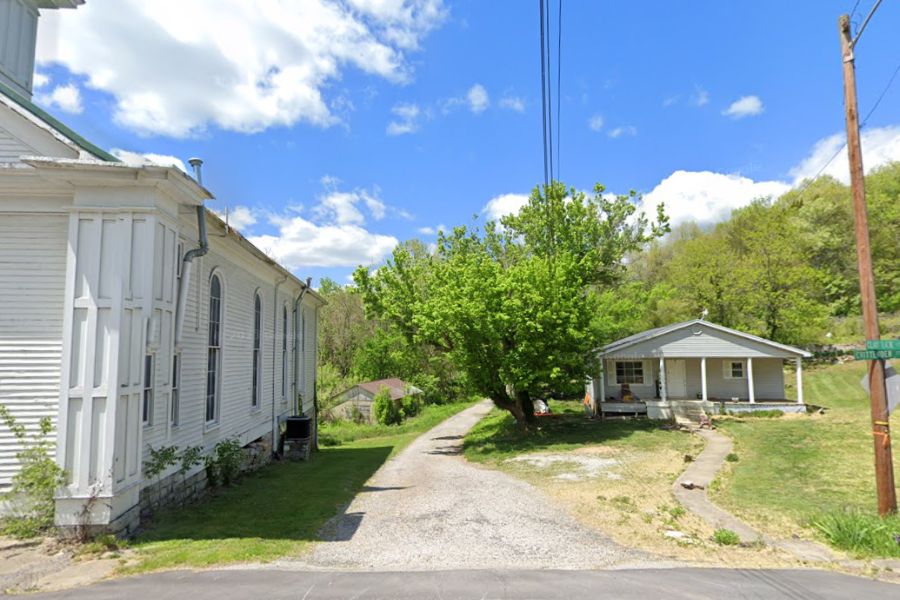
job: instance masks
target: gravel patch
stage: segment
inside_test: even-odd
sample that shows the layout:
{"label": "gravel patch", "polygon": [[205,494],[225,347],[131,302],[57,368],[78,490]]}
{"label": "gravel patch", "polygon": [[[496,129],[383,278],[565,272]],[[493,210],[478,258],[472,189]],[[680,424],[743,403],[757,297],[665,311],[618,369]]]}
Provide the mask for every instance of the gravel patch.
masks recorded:
{"label": "gravel patch", "polygon": [[609,470],[620,465],[618,460],[595,455],[571,453],[567,454],[531,454],[515,457],[507,460],[508,463],[525,463],[535,468],[544,470],[561,468],[562,472],[554,476],[554,479],[569,481],[577,481],[589,479],[595,479],[603,476],[609,479],[618,479],[622,476]]}
{"label": "gravel patch", "polygon": [[325,541],[317,544],[311,555],[293,563],[293,568],[310,568],[403,571],[490,568],[589,569],[644,562],[647,556],[625,548],[596,531],[583,526],[533,486],[500,472],[476,467],[460,456],[463,435],[492,408],[486,401],[456,415],[418,438],[406,449],[384,465],[342,514],[327,524],[322,533]]}

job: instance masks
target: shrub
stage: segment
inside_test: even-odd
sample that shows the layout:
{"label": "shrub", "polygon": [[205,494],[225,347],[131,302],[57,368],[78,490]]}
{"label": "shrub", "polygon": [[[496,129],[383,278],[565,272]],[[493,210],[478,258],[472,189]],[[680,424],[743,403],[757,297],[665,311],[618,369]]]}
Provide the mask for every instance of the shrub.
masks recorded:
{"label": "shrub", "polygon": [[890,517],[882,518],[876,515],[855,510],[828,512],[812,522],[813,527],[824,537],[827,542],[836,548],[850,552],[858,556],[900,557],[900,516],[895,515]]}
{"label": "shrub", "polygon": [[739,460],[739,456],[735,453],[733,452],[726,455],[725,460],[729,462],[738,462]]}
{"label": "shrub", "polygon": [[211,454],[207,455],[204,459],[208,477],[214,483],[222,485],[228,485],[235,481],[240,473],[242,448],[239,441],[235,438],[219,441]]}
{"label": "shrub", "polygon": [[402,420],[403,415],[396,402],[391,399],[389,389],[383,386],[376,395],[373,404],[373,410],[377,423],[384,425],[392,425],[399,424]]}
{"label": "shrub", "polygon": [[718,528],[713,535],[713,541],[720,545],[726,545],[728,546],[740,544],[740,538],[737,533],[729,529],[723,528]]}
{"label": "shrub", "polygon": [[402,409],[402,417],[407,418],[416,416],[420,411],[422,405],[420,399],[417,395],[411,395],[401,399]]}
{"label": "shrub", "polygon": [[22,449],[17,452],[16,457],[20,464],[20,471],[13,477],[11,493],[14,499],[13,516],[3,523],[3,532],[16,537],[33,537],[53,526],[55,510],[55,502],[54,497],[57,489],[65,483],[65,471],[57,465],[51,453],[52,445],[48,438],[52,428],[51,420],[47,417],[40,418],[38,432],[29,439],[25,427],[17,422],[6,406],[0,404],[0,416],[7,427],[11,431]]}

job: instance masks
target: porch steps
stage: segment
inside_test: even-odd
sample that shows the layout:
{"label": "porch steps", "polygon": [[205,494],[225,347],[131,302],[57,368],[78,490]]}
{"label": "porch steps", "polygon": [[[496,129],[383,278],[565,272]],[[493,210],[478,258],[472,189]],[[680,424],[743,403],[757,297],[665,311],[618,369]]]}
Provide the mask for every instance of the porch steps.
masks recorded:
{"label": "porch steps", "polygon": [[679,401],[672,403],[672,413],[676,423],[686,425],[699,423],[702,416],[705,416],[706,414],[700,401]]}

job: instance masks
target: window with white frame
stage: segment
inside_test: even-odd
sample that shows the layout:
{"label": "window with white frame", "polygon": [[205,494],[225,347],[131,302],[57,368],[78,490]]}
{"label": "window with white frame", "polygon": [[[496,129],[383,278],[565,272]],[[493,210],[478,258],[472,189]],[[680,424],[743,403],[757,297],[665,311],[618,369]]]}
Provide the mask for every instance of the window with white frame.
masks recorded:
{"label": "window with white frame", "polygon": [[171,379],[171,399],[170,424],[174,427],[179,424],[180,404],[180,355],[176,352],[173,356]]}
{"label": "window with white frame", "polygon": [[255,408],[260,405],[261,379],[261,338],[262,316],[262,307],[261,298],[257,292],[254,302],[254,325],[252,367],[252,390],[251,407]]}
{"label": "window with white frame", "polygon": [[153,354],[146,354],[144,362],[143,384],[142,403],[142,423],[146,426],[152,425],[153,402],[154,396],[153,375],[154,377],[154,358]]}
{"label": "window with white frame", "polygon": [[746,377],[746,373],[744,361],[737,360],[727,360],[723,362],[724,372],[724,379],[742,379]]}
{"label": "window with white frame", "polygon": [[218,275],[213,275],[210,281],[209,304],[209,314],[207,372],[206,401],[205,414],[207,424],[218,420],[219,412],[219,375],[221,367],[221,330],[222,308],[222,284]]}
{"label": "window with white frame", "polygon": [[644,362],[640,360],[636,361],[615,361],[615,380],[616,384],[644,384]]}
{"label": "window with white frame", "polygon": [[281,390],[282,400],[286,400],[287,396],[288,359],[288,347],[287,343],[288,335],[288,323],[287,308],[285,304],[283,307],[282,322],[282,360],[281,383]]}

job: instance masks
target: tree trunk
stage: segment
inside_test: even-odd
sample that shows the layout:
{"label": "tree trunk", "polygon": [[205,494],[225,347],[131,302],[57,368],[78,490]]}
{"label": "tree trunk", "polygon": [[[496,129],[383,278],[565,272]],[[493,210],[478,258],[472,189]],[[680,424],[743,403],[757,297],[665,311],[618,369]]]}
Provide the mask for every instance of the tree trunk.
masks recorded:
{"label": "tree trunk", "polygon": [[[507,393],[506,390],[494,390],[491,395],[491,399],[498,408],[510,412],[516,420],[517,429],[524,432],[528,430],[528,416],[523,409],[523,405],[516,398],[515,402]],[[533,418],[533,405],[529,399],[528,405],[530,408],[532,420]]]}
{"label": "tree trunk", "polygon": [[516,391],[516,403],[523,415],[526,426],[535,423],[534,404],[528,391]]}

